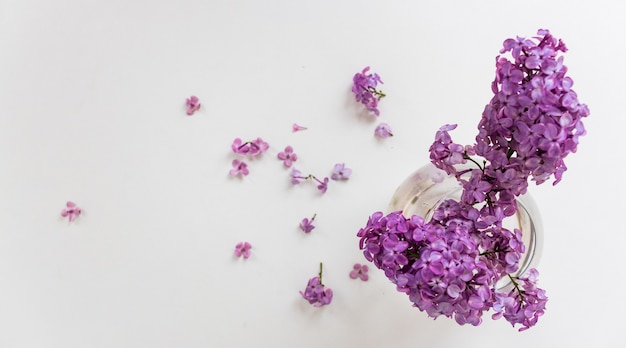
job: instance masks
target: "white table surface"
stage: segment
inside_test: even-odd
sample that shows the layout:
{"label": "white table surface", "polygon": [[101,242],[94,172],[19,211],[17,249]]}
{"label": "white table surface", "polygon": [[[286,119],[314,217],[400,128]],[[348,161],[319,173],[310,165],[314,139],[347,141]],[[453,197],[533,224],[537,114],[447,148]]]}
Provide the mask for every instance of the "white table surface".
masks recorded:
{"label": "white table surface", "polygon": [[[624,277],[623,169],[624,129],[626,6],[616,1],[483,1],[478,6],[469,1],[164,1],[76,1],[0,0],[0,341],[0,348],[95,347],[488,347],[500,344],[509,347],[623,347]],[[547,28],[570,47],[564,59],[580,99],[592,110],[577,153],[567,158],[568,170],[560,184],[530,187],[541,210],[545,232],[539,282],[549,295],[548,310],[536,327],[520,334],[504,320],[492,321],[487,314],[479,327],[459,326],[447,318],[433,320],[413,307],[378,270],[371,269],[368,283],[347,277],[354,262],[364,262],[355,234],[373,211],[385,209],[393,191],[410,172],[428,161],[428,148],[438,127],[446,123],[459,123],[453,137],[460,143],[471,143],[483,107],[490,100],[495,58],[505,38],[534,35],[538,28]],[[336,162],[345,162],[354,172],[349,182],[331,182],[327,195],[319,195],[312,185],[290,186],[289,173],[274,156],[289,144],[299,156],[296,167],[306,173],[327,176]],[[350,92],[351,76],[368,64],[382,77],[387,97],[380,102],[381,118],[364,117]],[[233,138],[264,138],[271,145],[264,157],[249,164],[251,174],[242,180],[229,178]],[[333,303],[323,308],[312,308],[297,293],[316,272],[319,261],[325,264],[324,282],[335,291]],[[71,224],[58,215],[69,199],[85,211]],[[379,142],[372,134],[378,120],[390,123],[396,136]],[[234,259],[233,246],[243,239],[254,244],[251,259]],[[317,212],[316,229],[307,236],[297,230],[298,221]],[[203,107],[193,116],[185,116],[184,100],[191,95],[199,96]],[[310,129],[293,134],[294,121]]]}

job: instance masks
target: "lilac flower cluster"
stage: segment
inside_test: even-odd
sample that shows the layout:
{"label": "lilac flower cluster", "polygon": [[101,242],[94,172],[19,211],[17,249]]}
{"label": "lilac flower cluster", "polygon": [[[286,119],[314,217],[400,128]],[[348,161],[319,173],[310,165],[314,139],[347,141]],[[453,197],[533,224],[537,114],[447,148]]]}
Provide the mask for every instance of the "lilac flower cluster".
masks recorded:
{"label": "lilac flower cluster", "polygon": [[515,287],[509,293],[496,293],[496,300],[493,306],[495,312],[491,317],[497,319],[503,316],[514,325],[517,323],[522,325],[521,331],[525,330],[535,325],[539,317],[544,314],[545,306],[547,299],[544,290],[536,287],[538,273],[535,269],[531,269],[528,275],[517,279],[511,279]]}
{"label": "lilac flower cluster", "polygon": [[[453,142],[449,133],[457,125],[445,125],[436,132],[435,139],[429,150],[431,162],[437,167],[456,177],[463,190],[459,201],[446,200],[436,208],[429,222],[418,216],[405,217],[399,212],[373,214],[358,234],[365,258],[384,271],[400,292],[406,293],[417,308],[434,318],[440,316],[453,317],[458,324],[480,325],[483,312],[494,309],[493,319],[503,317],[513,325],[521,324],[520,331],[535,325],[539,316],[543,315],[547,299],[545,291],[537,287],[537,270],[531,269],[527,275],[515,276],[524,247],[519,229],[509,230],[503,227],[503,220],[517,212],[517,197],[526,192],[529,179],[541,184],[553,176],[557,184],[566,170],[563,158],[576,151],[579,137],[586,133],[581,119],[589,115],[587,106],[579,102],[559,52],[566,52],[563,41],[555,39],[547,30],[540,30],[535,38],[506,39],[501,53],[511,53],[512,60],[498,55],[496,61],[496,76],[492,86],[494,96],[485,109],[479,124],[475,144],[465,146]],[[508,293],[498,292],[495,283],[506,276],[514,286]],[[475,167],[460,166],[472,162]]]}
{"label": "lilac flower cluster", "polygon": [[[375,73],[368,73],[371,67],[367,66],[360,73],[356,73],[353,78],[352,92],[355,94],[356,101],[361,103],[371,112],[377,117],[381,114],[378,108],[378,103],[380,99],[386,96],[382,91],[377,89],[378,83],[383,84],[383,83],[379,75]],[[382,122],[375,128],[374,135],[379,138],[385,138],[393,136],[391,128],[387,123]]]}
{"label": "lilac flower cluster", "polygon": [[[518,230],[512,232],[502,227],[489,224],[488,218],[482,218],[479,210],[452,200],[446,200],[437,208],[431,221],[426,223],[423,218],[415,215],[408,218],[396,211],[386,215],[380,212],[374,213],[369,219],[366,226],[359,230],[360,248],[364,250],[365,258],[383,271],[400,292],[406,293],[417,308],[434,318],[440,316],[453,317],[458,324],[480,325],[483,313],[493,307],[497,299],[495,284],[499,279],[517,270],[519,260],[525,248]],[[532,297],[534,302],[544,307],[547,298],[536,299],[530,294],[518,292],[527,305]],[[517,303],[526,311],[535,315],[534,307]]]}
{"label": "lilac flower cluster", "polygon": [[579,139],[586,132],[581,119],[589,115],[588,107],[578,101],[577,95],[572,88],[573,80],[566,75],[567,69],[559,52],[567,52],[565,44],[551,35],[548,30],[538,30],[538,36],[533,39],[519,38],[505,40],[501,53],[511,53],[512,60],[498,55],[496,62],[496,76],[492,84],[494,96],[484,110],[478,128],[475,145],[470,148],[453,143],[448,133],[455,126],[445,126],[441,128],[431,149],[431,159],[435,165],[449,173],[457,174],[454,165],[464,162],[473,155],[482,156],[489,164],[482,169],[491,184],[498,184],[493,190],[515,195],[524,194],[529,178],[539,184],[554,176],[554,184],[559,182],[567,168],[563,160],[567,155],[576,151]]}
{"label": "lilac flower cluster", "polygon": [[356,101],[363,104],[368,110],[377,116],[381,113],[378,109],[378,102],[386,95],[381,91],[377,89],[378,83],[383,84],[383,83],[379,75],[375,73],[368,73],[371,67],[367,66],[360,73],[356,73],[353,78],[352,92],[355,94]]}
{"label": "lilac flower cluster", "polygon": [[316,307],[327,305],[331,303],[333,296],[333,292],[331,288],[326,288],[322,282],[322,263],[320,263],[320,268],[318,276],[311,278],[308,282],[306,287],[304,291],[300,291],[301,296],[311,304]]}

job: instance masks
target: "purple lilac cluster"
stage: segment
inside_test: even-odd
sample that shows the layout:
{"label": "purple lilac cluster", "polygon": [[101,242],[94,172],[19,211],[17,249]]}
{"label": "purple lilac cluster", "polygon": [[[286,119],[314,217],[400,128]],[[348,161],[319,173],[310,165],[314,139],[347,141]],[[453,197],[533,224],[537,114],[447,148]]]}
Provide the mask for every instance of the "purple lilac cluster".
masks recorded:
{"label": "purple lilac cluster", "polygon": [[377,89],[378,83],[383,84],[383,83],[379,75],[375,73],[368,73],[371,67],[367,66],[360,73],[356,73],[353,77],[352,91],[355,95],[356,101],[363,104],[368,110],[377,116],[381,113],[378,109],[378,103],[385,95],[383,92]]}
{"label": "purple lilac cluster", "polygon": [[457,174],[454,165],[462,163],[474,155],[480,156],[489,163],[482,169],[488,182],[497,186],[492,189],[483,184],[482,192],[503,191],[507,194],[520,195],[526,191],[529,178],[539,184],[548,180],[552,175],[555,179],[554,184],[559,182],[567,168],[564,163],[564,157],[576,151],[579,139],[585,132],[582,119],[590,114],[588,107],[579,101],[576,92],[572,89],[573,80],[566,75],[567,69],[559,52],[567,52],[565,44],[551,35],[548,30],[539,30],[537,36],[532,39],[523,38],[507,39],[500,53],[510,53],[512,59],[499,55],[496,60],[496,76],[492,84],[494,96],[484,110],[478,128],[475,145],[466,147],[453,143],[448,133],[455,126],[443,126],[430,150],[433,163],[450,174]]}
{"label": "purple lilac cluster", "polygon": [[330,304],[332,300],[333,296],[333,292],[331,288],[325,287],[322,281],[322,263],[320,263],[320,268],[318,276],[311,278],[308,282],[306,287],[304,291],[300,291],[301,296],[311,304],[315,307],[319,307]]}
{"label": "purple lilac cluster", "polygon": [[[374,213],[369,219],[366,226],[359,231],[360,248],[364,250],[365,258],[383,271],[400,292],[406,293],[417,308],[434,318],[440,316],[453,317],[458,324],[480,325],[483,313],[493,307],[499,295],[495,287],[497,281],[518,269],[518,262],[525,248],[518,230],[510,231],[504,228],[489,224],[476,208],[465,206],[455,200],[446,200],[438,207],[431,221],[425,222],[422,217],[415,215],[407,218],[400,211],[385,215],[380,212]],[[524,291],[537,279],[532,279],[517,288],[519,297],[509,296],[517,301],[516,305],[535,318],[541,315],[547,299],[542,291],[540,298],[533,293]],[[531,322],[524,320],[512,322],[524,325]],[[508,319],[518,318],[504,315]]]}
{"label": "purple lilac cluster", "polygon": [[[370,67],[366,66],[360,73],[356,73],[353,78],[352,92],[354,93],[356,101],[363,104],[369,112],[373,113],[376,117],[380,116],[380,111],[378,108],[378,104],[381,99],[386,96],[381,90],[377,89],[378,84],[384,84],[383,83],[379,75],[375,73],[369,73]],[[374,135],[379,138],[385,138],[393,136],[391,128],[387,123],[382,122],[374,129]]]}
{"label": "purple lilac cluster", "polygon": [[[576,151],[579,137],[586,133],[581,119],[589,115],[587,106],[579,102],[561,55],[567,50],[562,41],[554,38],[547,30],[539,30],[535,38],[506,39],[501,54],[510,53],[511,59],[501,56],[496,58],[496,76],[492,86],[494,96],[485,109],[479,124],[475,144],[465,146],[453,142],[449,133],[457,125],[445,125],[438,130],[430,150],[431,162],[437,167],[456,177],[463,189],[460,201],[446,200],[436,208],[430,222],[418,216],[404,217],[400,211],[385,215],[379,211],[370,217],[365,227],[359,230],[360,246],[366,258],[383,271],[401,292],[406,293],[415,306],[435,319],[441,315],[454,318],[459,324],[480,325],[483,312],[493,309],[495,319],[503,317],[513,325],[521,324],[520,331],[530,328],[544,312],[547,299],[545,291],[537,287],[537,270],[531,269],[527,275],[513,276],[525,247],[518,229],[510,230],[503,227],[503,220],[517,212],[517,197],[526,192],[529,179],[540,185],[553,176],[557,184],[566,170],[563,158]],[[495,282],[507,276],[513,286],[509,292],[499,292]],[[472,162],[473,167],[459,166]]]}

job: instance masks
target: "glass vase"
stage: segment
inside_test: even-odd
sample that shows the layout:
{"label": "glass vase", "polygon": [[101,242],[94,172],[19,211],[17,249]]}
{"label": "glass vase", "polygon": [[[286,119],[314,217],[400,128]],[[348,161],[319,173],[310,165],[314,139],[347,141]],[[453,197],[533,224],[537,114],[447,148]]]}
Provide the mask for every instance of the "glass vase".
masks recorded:
{"label": "glass vase", "polygon": [[[394,193],[388,208],[388,212],[397,211],[402,211],[403,215],[407,217],[418,215],[429,221],[437,207],[446,199],[460,200],[462,187],[453,175],[449,175],[444,171],[437,168],[430,162],[414,172],[401,183]],[[531,194],[527,193],[517,197],[518,211],[503,221],[503,227],[513,231],[514,227],[522,232],[522,240],[526,248],[519,261],[519,269],[511,276],[519,276],[523,275],[532,268],[536,267],[540,257],[542,244],[542,232],[541,217]],[[496,283],[496,289],[504,291],[512,286],[508,277],[504,277]]]}

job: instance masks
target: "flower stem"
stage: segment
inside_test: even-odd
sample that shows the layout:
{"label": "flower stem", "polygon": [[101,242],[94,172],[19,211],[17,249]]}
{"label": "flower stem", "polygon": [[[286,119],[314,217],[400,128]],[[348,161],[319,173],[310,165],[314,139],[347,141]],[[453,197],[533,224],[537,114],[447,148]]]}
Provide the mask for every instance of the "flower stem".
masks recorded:
{"label": "flower stem", "polygon": [[[466,154],[468,153],[465,153],[464,156],[464,158],[474,163],[480,170],[484,172],[484,167],[482,166],[475,160],[471,157]],[[483,165],[485,164],[484,162]]]}
{"label": "flower stem", "polygon": [[370,92],[377,96],[378,101],[379,100],[387,95],[381,91],[374,89],[376,88],[369,87],[368,90]]}
{"label": "flower stem", "polygon": [[520,289],[519,285],[515,280],[515,279],[511,274],[507,274],[507,275],[511,281],[514,286],[514,287],[517,292],[520,299],[520,304],[523,305],[524,303],[523,291],[524,290]]}
{"label": "flower stem", "polygon": [[322,280],[322,269],[323,265],[322,262],[320,262],[319,273],[318,272],[319,280],[320,285],[323,285]]}

